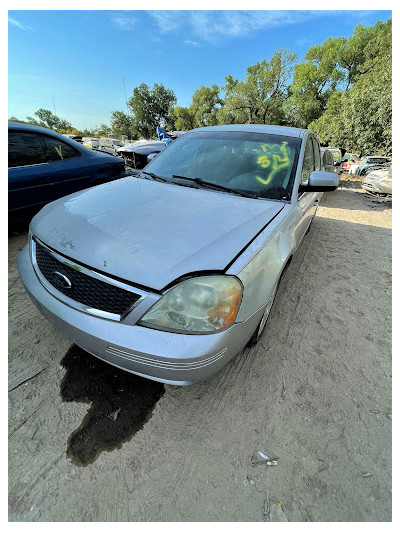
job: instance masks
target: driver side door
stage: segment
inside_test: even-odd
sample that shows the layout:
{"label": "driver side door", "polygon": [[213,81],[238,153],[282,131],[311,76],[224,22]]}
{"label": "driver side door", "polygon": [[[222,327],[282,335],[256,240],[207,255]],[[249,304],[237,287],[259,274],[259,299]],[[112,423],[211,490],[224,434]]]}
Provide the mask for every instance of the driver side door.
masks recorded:
{"label": "driver side door", "polygon": [[[301,215],[301,219],[297,227],[295,236],[297,245],[300,243],[306,232],[315,214],[321,197],[322,197],[323,193],[313,192],[299,192],[297,200]],[[307,184],[309,179],[310,173],[315,170],[321,170],[321,160],[319,143],[313,135],[311,135],[307,138],[302,166],[301,180],[301,184]]]}

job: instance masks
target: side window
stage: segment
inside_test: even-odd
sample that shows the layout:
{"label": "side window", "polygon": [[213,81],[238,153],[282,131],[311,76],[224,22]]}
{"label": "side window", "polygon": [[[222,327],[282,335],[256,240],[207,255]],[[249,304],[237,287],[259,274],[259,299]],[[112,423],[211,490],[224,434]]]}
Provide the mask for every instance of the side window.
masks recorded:
{"label": "side window", "polygon": [[326,150],[323,153],[322,160],[322,164],[325,168],[328,164],[328,166],[333,166],[334,163],[332,154],[330,151]]}
{"label": "side window", "polygon": [[31,165],[42,164],[46,162],[43,150],[37,134],[33,132],[9,132],[8,139],[8,167],[18,167]]}
{"label": "side window", "polygon": [[74,158],[78,157],[80,156],[80,152],[71,147],[71,146],[56,138],[44,135],[40,135],[40,139],[43,145],[46,159],[48,162],[52,162]]}
{"label": "side window", "polygon": [[308,182],[310,173],[314,170],[314,153],[312,141],[311,137],[308,137],[305,149],[302,169],[301,184],[307,184]]}
{"label": "side window", "polygon": [[321,169],[321,162],[320,147],[318,142],[316,138],[314,136],[313,138],[314,158],[314,168],[316,171],[320,171]]}

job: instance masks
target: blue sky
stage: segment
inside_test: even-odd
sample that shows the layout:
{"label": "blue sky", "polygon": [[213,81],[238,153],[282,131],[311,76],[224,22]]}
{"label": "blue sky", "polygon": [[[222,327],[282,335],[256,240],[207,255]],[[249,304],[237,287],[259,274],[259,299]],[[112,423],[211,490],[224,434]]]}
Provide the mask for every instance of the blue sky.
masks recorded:
{"label": "blue sky", "polygon": [[57,115],[68,120],[78,129],[91,128],[102,123],[109,124],[112,110],[126,110],[123,81],[124,77],[128,98],[134,87],[143,82],[148,84],[161,83],[175,92],[179,105],[189,105],[194,91],[202,85],[223,85],[226,74],[243,79],[247,66],[271,57],[276,50],[285,47],[296,52],[300,61],[311,45],[321,43],[330,36],[350,36],[356,24],[372,25],[379,20],[384,21],[391,17],[391,11],[24,11],[9,11],[8,35],[9,39],[9,106],[8,115],[23,119],[41,107],[54,111],[53,97]]}

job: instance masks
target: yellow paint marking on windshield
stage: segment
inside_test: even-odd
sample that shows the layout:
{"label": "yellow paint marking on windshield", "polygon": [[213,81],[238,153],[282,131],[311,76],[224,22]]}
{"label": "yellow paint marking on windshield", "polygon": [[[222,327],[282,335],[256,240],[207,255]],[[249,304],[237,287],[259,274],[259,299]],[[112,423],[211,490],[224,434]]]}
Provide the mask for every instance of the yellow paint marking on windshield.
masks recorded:
{"label": "yellow paint marking on windshield", "polygon": [[61,144],[59,147],[55,146],[54,147],[61,159],[63,159],[62,153],[62,149]]}
{"label": "yellow paint marking on windshield", "polygon": [[[268,155],[259,156],[257,163],[264,168],[270,167],[271,163],[270,156],[272,159],[272,166],[271,171],[266,179],[261,178],[260,176],[256,176],[257,180],[264,184],[270,183],[272,179],[278,171],[289,166],[290,162],[289,156],[286,149],[287,141],[281,143],[281,145],[275,144],[270,145],[268,144],[261,145],[262,150],[268,154]],[[277,151],[282,153],[273,153]]]}
{"label": "yellow paint marking on windshield", "polygon": [[260,165],[264,168],[267,168],[271,163],[270,159],[269,159],[268,155],[264,155],[266,156],[259,156],[257,162]]}

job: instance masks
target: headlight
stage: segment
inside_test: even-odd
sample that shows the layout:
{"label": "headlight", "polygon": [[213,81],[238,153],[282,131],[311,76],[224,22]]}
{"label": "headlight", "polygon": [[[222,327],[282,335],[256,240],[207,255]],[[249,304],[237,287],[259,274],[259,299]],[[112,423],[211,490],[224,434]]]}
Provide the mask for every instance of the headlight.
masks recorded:
{"label": "headlight", "polygon": [[169,331],[193,333],[206,333],[215,332],[228,327],[235,321],[240,305],[242,297],[242,286],[237,278],[223,275],[206,276],[189,279],[168,290],[141,319],[138,324],[147,327]]}
{"label": "headlight", "polygon": [[386,187],[391,187],[392,185],[392,181],[388,179],[383,179],[379,181],[378,185],[382,185]]}

